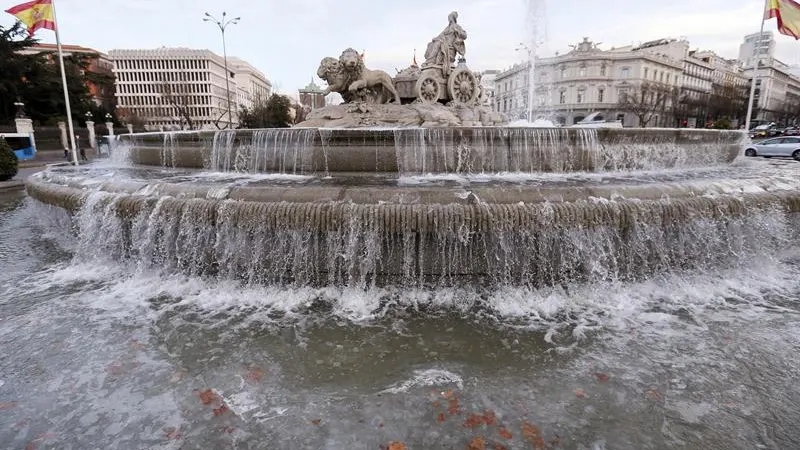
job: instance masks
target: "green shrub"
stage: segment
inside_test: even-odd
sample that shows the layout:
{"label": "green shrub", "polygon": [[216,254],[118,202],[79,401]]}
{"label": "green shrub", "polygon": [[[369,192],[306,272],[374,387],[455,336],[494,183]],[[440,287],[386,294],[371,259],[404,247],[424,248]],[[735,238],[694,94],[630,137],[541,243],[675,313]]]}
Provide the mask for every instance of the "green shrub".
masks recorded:
{"label": "green shrub", "polygon": [[18,168],[18,160],[15,154],[4,139],[0,139],[0,181],[4,181],[12,179],[17,174]]}
{"label": "green shrub", "polygon": [[732,128],[730,120],[726,118],[723,118],[716,121],[712,124],[712,128],[715,129],[730,129]]}

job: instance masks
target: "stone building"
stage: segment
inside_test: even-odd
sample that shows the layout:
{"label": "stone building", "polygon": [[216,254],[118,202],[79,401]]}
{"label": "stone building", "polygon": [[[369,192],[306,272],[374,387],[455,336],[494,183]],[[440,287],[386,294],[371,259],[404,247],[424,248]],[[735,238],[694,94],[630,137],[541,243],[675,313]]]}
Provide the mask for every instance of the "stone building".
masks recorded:
{"label": "stone building", "polygon": [[[123,117],[135,117],[144,123],[146,129],[184,129],[190,127],[201,129],[234,128],[238,125],[238,111],[243,107],[251,107],[258,97],[269,97],[273,87],[263,73],[241,59],[228,57],[228,74],[225,70],[224,59],[211,51],[183,48],[160,48],[156,49],[125,49],[111,50],[108,55],[113,62],[116,79],[116,94],[118,106],[124,111]],[[232,111],[228,112],[228,103],[226,97],[226,77],[229,85]]]}
{"label": "stone building", "polygon": [[[95,104],[110,112],[114,111],[116,104],[114,75],[113,70],[113,63],[106,54],[95,49],[74,45],[62,44],[62,50],[65,57],[74,55],[86,58],[88,65],[87,70],[88,74],[84,73],[84,81],[91,97]],[[47,53],[57,60],[57,44],[38,43],[19,52],[23,54],[32,54]]]}
{"label": "stone building", "polygon": [[[639,126],[639,119],[632,113],[619,108],[620,97],[641,91],[643,84],[656,82],[669,87],[680,87],[683,70],[683,62],[655,51],[630,46],[603,51],[586,37],[568,53],[535,60],[535,97],[534,119],[540,117],[553,118],[559,123],[566,125],[574,124],[593,112],[599,112],[606,120],[621,120],[625,126]],[[529,65],[525,62],[496,75],[494,108],[514,118],[524,117],[528,95]],[[647,125],[651,126],[672,126],[674,121],[668,114],[658,110]]]}

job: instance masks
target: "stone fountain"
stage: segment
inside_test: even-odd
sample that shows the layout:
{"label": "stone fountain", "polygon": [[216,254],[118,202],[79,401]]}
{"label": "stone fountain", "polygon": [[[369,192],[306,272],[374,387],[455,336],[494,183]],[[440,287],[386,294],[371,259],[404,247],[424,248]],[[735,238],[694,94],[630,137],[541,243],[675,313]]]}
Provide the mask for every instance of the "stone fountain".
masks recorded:
{"label": "stone fountain", "polygon": [[358,53],[348,48],[339,58],[324,58],[318,73],[347,103],[316,110],[302,126],[288,129],[203,131],[121,135],[116,157],[124,151],[128,165],[53,169],[30,178],[26,190],[36,200],[70,212],[78,232],[94,238],[85,240],[90,251],[135,261],[144,269],[175,270],[200,275],[240,279],[247,283],[355,286],[385,285],[545,285],[586,280],[630,280],[662,271],[724,264],[747,255],[766,231],[762,217],[792,218],[800,208],[800,183],[792,166],[740,161],[745,136],[742,132],[677,129],[620,129],[516,128],[500,126],[505,119],[482,106],[479,82],[464,60],[466,34],[452,13],[447,28],[429,44],[422,67],[411,66],[393,78],[381,71],[367,69]]}

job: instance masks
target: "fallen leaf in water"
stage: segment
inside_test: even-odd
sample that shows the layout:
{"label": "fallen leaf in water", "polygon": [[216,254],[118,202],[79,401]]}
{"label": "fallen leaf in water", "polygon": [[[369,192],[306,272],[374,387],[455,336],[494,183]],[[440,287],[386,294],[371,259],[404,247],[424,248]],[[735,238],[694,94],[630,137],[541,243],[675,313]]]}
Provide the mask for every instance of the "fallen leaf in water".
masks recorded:
{"label": "fallen leaf in water", "polygon": [[17,404],[16,402],[4,402],[0,403],[0,410],[9,410],[14,408],[18,405]]}
{"label": "fallen leaf in water", "polygon": [[24,448],[24,450],[36,450],[38,442],[57,437],[56,433],[45,433],[37,436],[29,442]]}
{"label": "fallen leaf in water", "polygon": [[447,390],[449,391],[442,392],[441,395],[446,399],[450,399],[454,397],[454,394],[452,390]]}
{"label": "fallen leaf in water", "polygon": [[213,389],[206,389],[198,392],[198,396],[204,405],[208,405],[220,399],[220,398]]}
{"label": "fallen leaf in water", "polygon": [[481,437],[475,437],[469,442],[468,446],[468,450],[485,450],[486,441]]}
{"label": "fallen leaf in water", "polygon": [[229,411],[228,407],[227,406],[223,404],[223,405],[217,408],[212,409],[214,417],[215,416],[219,416],[222,415],[228,411]]}
{"label": "fallen leaf in water", "polygon": [[662,395],[659,391],[655,390],[648,390],[646,393],[647,398],[653,401],[659,401],[663,400],[663,396]]}
{"label": "fallen leaf in water", "polygon": [[386,448],[388,449],[386,450],[406,450],[406,447],[404,443],[400,442],[390,442]]}
{"label": "fallen leaf in water", "polygon": [[320,425],[321,421],[321,419],[315,419],[311,420],[311,422],[312,424],[317,426]]}
{"label": "fallen leaf in water", "polygon": [[560,437],[557,435],[556,435],[550,440],[550,444],[554,447],[558,446],[560,443]]}
{"label": "fallen leaf in water", "polygon": [[260,382],[264,374],[264,371],[258,368],[254,368],[249,370],[246,376],[247,381],[256,382]]}
{"label": "fallen leaf in water", "polygon": [[483,417],[483,422],[488,426],[492,426],[496,425],[497,421],[496,420],[496,416],[493,410],[489,409],[484,412]]}
{"label": "fallen leaf in water", "polygon": [[587,397],[587,395],[583,389],[579,388],[573,391],[576,397],[579,398],[583,398]]}
{"label": "fallen leaf in water", "polygon": [[606,374],[604,373],[598,372],[594,374],[598,382],[603,383],[608,381],[610,377]]}
{"label": "fallen leaf in water", "polygon": [[475,428],[483,424],[484,420],[482,415],[474,414],[474,413],[469,415],[463,424],[463,427],[470,428]]}
{"label": "fallen leaf in water", "polygon": [[229,426],[225,428],[224,431],[225,432],[229,434],[231,434],[235,432],[236,431],[236,427]]}
{"label": "fallen leaf in water", "polygon": [[145,348],[145,345],[136,339],[133,339],[131,342],[131,348],[135,351],[141,350]]}
{"label": "fallen leaf in water", "polygon": [[164,429],[165,435],[167,439],[172,440],[179,439],[181,435],[180,434],[179,429],[178,429],[174,427],[167,427],[165,428]]}
{"label": "fallen leaf in water", "polygon": [[460,411],[459,402],[457,398],[453,398],[448,401],[448,412],[451,416],[452,415],[460,414]]}
{"label": "fallen leaf in water", "polygon": [[436,408],[442,407],[441,406],[441,402],[437,401],[434,401],[433,403],[433,407]]}
{"label": "fallen leaf in water", "polygon": [[501,444],[499,443],[494,443],[493,446],[493,450],[507,450],[507,448]]}
{"label": "fallen leaf in water", "polygon": [[513,436],[511,432],[504,427],[500,427],[498,430],[498,434],[504,439],[508,440],[512,439]]}
{"label": "fallen leaf in water", "polygon": [[442,422],[446,421],[446,417],[445,413],[441,412],[437,417],[436,420],[438,423],[442,423]]}
{"label": "fallen leaf in water", "polygon": [[528,422],[523,422],[521,426],[522,432],[523,437],[530,442],[535,446],[537,442],[541,439],[541,430],[535,425],[531,424]]}
{"label": "fallen leaf in water", "polygon": [[115,363],[111,363],[105,367],[105,371],[110,374],[113,375],[120,375],[125,372],[121,364],[114,362]]}

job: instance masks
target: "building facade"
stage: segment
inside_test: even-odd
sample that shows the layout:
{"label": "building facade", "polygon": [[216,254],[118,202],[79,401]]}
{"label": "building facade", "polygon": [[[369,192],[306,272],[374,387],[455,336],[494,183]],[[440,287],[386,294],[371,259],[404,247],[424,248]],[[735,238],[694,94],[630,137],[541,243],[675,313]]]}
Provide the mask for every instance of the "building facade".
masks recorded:
{"label": "building facade", "polygon": [[[620,101],[627,96],[635,96],[651,83],[672,88],[680,86],[683,69],[683,62],[653,51],[647,51],[641,48],[627,47],[601,51],[596,44],[585,38],[568,53],[547,58],[536,58],[535,63],[535,73],[534,118],[551,118],[563,125],[570,125],[578,122],[591,113],[598,112],[607,120],[621,120],[624,126],[642,126],[638,116],[620,107]],[[525,117],[528,94],[529,65],[523,62],[497,75],[495,85],[494,109],[507,114],[512,119]],[[648,118],[647,126],[671,126],[674,121],[665,111],[669,105],[665,104],[657,108]]]}
{"label": "building facade", "polygon": [[772,31],[765,31],[762,33],[756,33],[745,36],[742,43],[739,48],[738,61],[742,68],[752,68],[757,59],[761,60],[765,62],[774,58],[776,43]]}
{"label": "building facade", "polygon": [[[265,76],[245,61],[235,58],[228,58],[228,72],[226,73],[224,59],[210,51],[182,48],[162,48],[146,50],[111,50],[108,57],[113,61],[116,80],[117,107],[123,110],[121,117],[135,118],[144,123],[144,127],[149,130],[210,129],[236,128],[238,124],[238,111],[244,107],[251,107],[258,98],[271,95],[272,86]],[[231,111],[228,110],[228,87],[230,92]]]}
{"label": "building facade", "polygon": [[[90,48],[74,45],[62,44],[62,50],[65,57],[73,56],[84,58],[86,68],[83,74],[84,81],[91,97],[95,104],[108,112],[113,112],[116,106],[115,85],[113,63],[105,53]],[[38,43],[33,46],[21,51],[20,54],[35,54],[44,53],[51,54],[53,59],[57,57],[57,44]]]}

